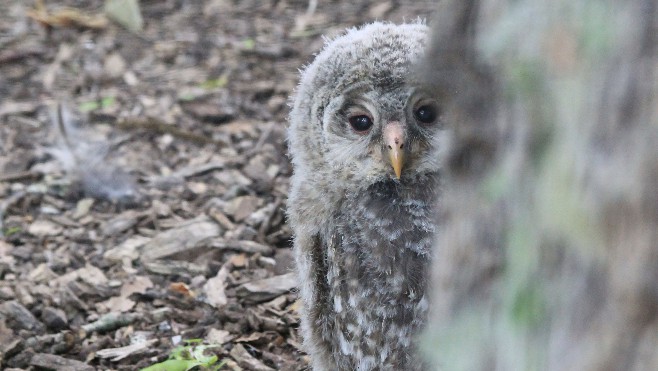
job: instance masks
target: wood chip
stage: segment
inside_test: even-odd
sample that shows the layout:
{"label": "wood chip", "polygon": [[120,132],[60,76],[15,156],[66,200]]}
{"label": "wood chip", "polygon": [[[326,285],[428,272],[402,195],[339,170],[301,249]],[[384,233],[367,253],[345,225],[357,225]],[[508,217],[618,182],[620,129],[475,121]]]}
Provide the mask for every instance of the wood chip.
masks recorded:
{"label": "wood chip", "polygon": [[261,199],[257,197],[253,196],[242,196],[234,198],[225,208],[226,215],[232,216],[234,221],[239,222],[245,219],[255,211],[259,207],[261,203]]}
{"label": "wood chip", "polygon": [[152,282],[147,276],[136,276],[131,278],[122,285],[120,295],[111,298],[100,304],[106,307],[110,312],[128,312],[135,306],[135,302],[128,297],[135,293],[143,293],[154,286]]}
{"label": "wood chip", "polygon": [[259,303],[267,301],[286,293],[296,287],[298,283],[296,274],[292,273],[289,273],[260,280],[252,281],[241,285],[236,288],[236,295],[244,299],[245,302],[252,303]]}
{"label": "wood chip", "polygon": [[137,212],[130,210],[123,213],[119,215],[104,223],[102,230],[103,236],[113,236],[125,231],[135,226],[137,223],[140,216]]}
{"label": "wood chip", "polygon": [[253,254],[258,253],[264,255],[272,255],[274,249],[269,246],[258,243],[253,241],[243,240],[233,241],[235,240],[228,240],[221,238],[216,238],[209,242],[211,247],[223,250],[233,250]]}
{"label": "wood chip", "polygon": [[143,253],[141,259],[144,262],[163,258],[195,248],[200,242],[210,238],[217,237],[221,232],[220,227],[206,216],[185,222],[182,226],[158,233],[154,238],[143,246]]}
{"label": "wood chip", "polygon": [[37,353],[30,359],[30,365],[48,370],[63,371],[95,371],[94,367],[80,361],[69,359],[57,355]]}
{"label": "wood chip", "polygon": [[54,236],[58,235],[63,231],[63,227],[50,221],[41,219],[33,222],[28,228],[28,233],[38,237]]}
{"label": "wood chip", "polygon": [[370,18],[378,19],[382,19],[393,7],[393,5],[391,1],[385,1],[383,2],[375,3],[375,5],[371,6],[368,11],[368,14]]}
{"label": "wood chip", "polygon": [[223,227],[228,230],[232,230],[236,227],[224,213],[215,208],[213,208],[208,213],[210,217]]}
{"label": "wood chip", "polygon": [[43,324],[26,308],[22,304],[15,300],[13,300],[4,303],[0,308],[0,312],[18,324],[21,329],[32,331],[38,331],[43,329]]}
{"label": "wood chip", "polygon": [[219,344],[221,345],[227,343],[232,340],[235,336],[230,334],[230,332],[225,330],[220,330],[213,328],[211,328],[208,333],[205,339],[208,343],[213,344]]}
{"label": "wood chip", "polygon": [[240,366],[249,370],[260,371],[274,371],[274,369],[267,366],[260,361],[249,354],[246,350],[242,344],[236,344],[230,352],[231,357],[237,362]]}
{"label": "wood chip", "polygon": [[58,277],[51,269],[50,269],[46,263],[41,263],[34,269],[29,273],[28,278],[31,282],[37,283],[41,283],[48,282]]}
{"label": "wood chip", "polygon": [[93,198],[84,198],[77,202],[75,211],[74,212],[72,216],[73,219],[78,220],[84,216],[88,214],[95,201]]}
{"label": "wood chip", "polygon": [[187,178],[195,176],[200,176],[214,171],[223,169],[226,165],[226,161],[218,160],[209,163],[195,164],[179,169],[170,176],[183,178]]}
{"label": "wood chip", "polygon": [[135,260],[139,257],[139,253],[138,248],[139,248],[151,240],[151,238],[137,235],[126,240],[118,246],[105,252],[103,257],[107,260],[111,262],[122,262],[126,259],[131,261]]}
{"label": "wood chip", "polygon": [[136,354],[149,349],[152,345],[158,342],[158,339],[152,339],[122,347],[116,348],[111,348],[99,350],[95,353],[98,357],[107,359],[108,358],[112,358],[111,361],[116,362],[127,357],[131,355]]}
{"label": "wood chip", "polygon": [[218,272],[216,276],[208,280],[204,285],[203,290],[206,295],[205,302],[211,305],[216,308],[226,305],[228,301],[225,293],[226,281],[229,271],[229,264],[224,264]]}
{"label": "wood chip", "polygon": [[147,271],[151,273],[163,275],[186,274],[193,276],[201,274],[203,275],[207,274],[208,266],[204,265],[195,264],[183,261],[166,260],[160,260],[156,261],[143,261],[142,264]]}

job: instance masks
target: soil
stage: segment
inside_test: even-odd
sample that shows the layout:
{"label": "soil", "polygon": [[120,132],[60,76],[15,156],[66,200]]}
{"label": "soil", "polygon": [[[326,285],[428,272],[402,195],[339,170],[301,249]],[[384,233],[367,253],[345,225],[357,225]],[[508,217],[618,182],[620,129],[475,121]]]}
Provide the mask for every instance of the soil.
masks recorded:
{"label": "soil", "polygon": [[[291,166],[286,155],[285,134],[288,100],[297,83],[298,72],[324,44],[323,36],[334,37],[347,28],[378,19],[399,22],[431,17],[432,1],[403,2],[321,1],[299,1],[211,0],[207,1],[143,0],[140,5],[145,27],[134,33],[109,20],[99,25],[84,20],[104,16],[102,1],[49,1],[35,13],[36,3],[15,0],[0,2],[0,369],[107,370],[136,370],[166,360],[175,348],[195,339],[210,346],[204,353],[217,355],[227,370],[298,370],[308,368],[308,358],[300,348],[290,230],[284,221]],[[68,18],[60,11],[68,6]]]}

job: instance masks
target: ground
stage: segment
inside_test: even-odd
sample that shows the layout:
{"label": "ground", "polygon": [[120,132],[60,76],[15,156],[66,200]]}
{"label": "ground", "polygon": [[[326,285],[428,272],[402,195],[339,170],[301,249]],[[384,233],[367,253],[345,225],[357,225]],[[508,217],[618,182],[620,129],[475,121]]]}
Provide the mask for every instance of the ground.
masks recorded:
{"label": "ground", "polygon": [[205,352],[226,361],[225,370],[304,370],[309,361],[300,348],[289,229],[284,222],[290,167],[284,144],[288,99],[297,84],[298,70],[308,63],[324,42],[321,36],[333,37],[346,28],[378,19],[398,22],[429,18],[434,5],[427,1],[412,2],[322,1],[300,1],[212,0],[207,1],[147,0],[140,2],[145,28],[133,33],[113,22],[59,23],[51,17],[68,5],[76,16],[102,17],[102,1],[45,1],[45,9],[35,10],[34,2],[13,0],[0,2],[0,369],[136,370],[165,360],[176,346],[195,338],[213,346]]}

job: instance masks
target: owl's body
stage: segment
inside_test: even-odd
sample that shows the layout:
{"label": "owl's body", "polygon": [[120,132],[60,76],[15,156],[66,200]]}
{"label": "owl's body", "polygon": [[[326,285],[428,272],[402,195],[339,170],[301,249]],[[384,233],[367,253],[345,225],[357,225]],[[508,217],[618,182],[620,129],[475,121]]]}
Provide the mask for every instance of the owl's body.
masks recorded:
{"label": "owl's body", "polygon": [[321,291],[326,291],[328,300],[318,307],[318,318],[326,327],[322,336],[327,338],[327,343],[339,370],[363,370],[380,369],[411,370],[420,369],[422,363],[413,350],[412,341],[426,318],[427,300],[424,296],[429,256],[434,229],[432,204],[437,200],[432,190],[437,189],[436,176],[429,174],[424,177],[410,180],[408,184],[378,183],[358,193],[348,196],[331,222],[332,230],[324,236],[325,241],[320,245],[327,246],[326,257],[326,282],[319,281]]}
{"label": "owl's body", "polygon": [[439,144],[442,132],[437,104],[411,73],[411,65],[422,56],[427,37],[426,26],[419,24],[396,25],[375,23],[358,30],[354,29],[329,43],[303,73],[290,118],[289,143],[294,169],[288,206],[290,223],[295,235],[294,246],[300,282],[300,295],[303,302],[302,328],[306,349],[310,353],[314,370],[419,370],[425,368],[415,352],[415,339],[426,318],[427,304],[425,293],[432,241],[435,231],[436,208],[439,189]]}

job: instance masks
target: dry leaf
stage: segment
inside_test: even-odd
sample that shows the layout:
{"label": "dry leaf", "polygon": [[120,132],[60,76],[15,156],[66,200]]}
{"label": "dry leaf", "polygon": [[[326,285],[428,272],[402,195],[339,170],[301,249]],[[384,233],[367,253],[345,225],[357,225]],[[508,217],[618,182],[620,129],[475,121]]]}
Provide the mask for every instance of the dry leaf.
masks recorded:
{"label": "dry leaf", "polygon": [[208,333],[206,337],[206,341],[211,344],[218,344],[222,345],[232,340],[235,336],[230,334],[227,330],[220,330],[213,328],[211,328]]}
{"label": "dry leaf", "polygon": [[169,290],[176,293],[180,294],[186,297],[192,297],[192,298],[196,296],[194,293],[185,283],[181,282],[174,282],[170,284]]}
{"label": "dry leaf", "polygon": [[45,26],[52,27],[78,27],[96,29],[102,29],[106,27],[108,22],[105,16],[101,15],[95,15],[87,14],[75,8],[63,8],[50,12],[46,8],[41,0],[38,0],[34,9],[27,11],[26,15]]}

